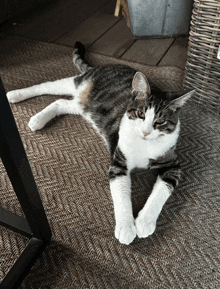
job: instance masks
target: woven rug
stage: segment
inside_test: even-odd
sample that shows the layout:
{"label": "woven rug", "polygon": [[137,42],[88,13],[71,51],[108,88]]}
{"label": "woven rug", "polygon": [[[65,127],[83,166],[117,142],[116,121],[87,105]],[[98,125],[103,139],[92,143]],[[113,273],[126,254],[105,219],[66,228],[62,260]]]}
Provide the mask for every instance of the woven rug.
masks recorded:
{"label": "woven rug", "polygon": [[[114,215],[108,180],[108,171],[109,159],[108,152],[102,139],[80,116],[72,115],[61,116],[52,121],[41,131],[31,132],[27,125],[30,117],[58,98],[54,96],[44,96],[25,101],[11,106],[39,191],[49,222],[53,234],[51,243],[43,253],[21,285],[21,289],[117,288],[148,288],[152,289],[177,288],[220,288],[220,158],[219,154],[220,138],[220,118],[200,107],[192,100],[183,108],[181,116],[182,129],[178,144],[178,152],[183,172],[183,176],[178,188],[165,205],[159,218],[156,231],[153,235],[145,239],[136,238],[133,243],[128,246],[120,244],[114,237]],[[0,50],[0,71],[6,90],[20,88],[43,82],[77,74],[71,60],[72,49],[62,46],[34,41],[15,36],[7,36],[2,34]],[[112,63],[124,63],[144,72],[152,84],[165,90],[181,90],[184,74],[182,70],[171,67],[154,67],[123,61],[93,53],[86,56],[89,63],[96,65]],[[0,279],[2,279],[14,263],[27,244],[27,239],[0,226]],[[155,179],[155,174],[142,170],[135,170],[132,174],[132,195],[134,214],[137,214],[149,195]],[[2,164],[0,162],[0,206],[18,214],[24,215]]]}

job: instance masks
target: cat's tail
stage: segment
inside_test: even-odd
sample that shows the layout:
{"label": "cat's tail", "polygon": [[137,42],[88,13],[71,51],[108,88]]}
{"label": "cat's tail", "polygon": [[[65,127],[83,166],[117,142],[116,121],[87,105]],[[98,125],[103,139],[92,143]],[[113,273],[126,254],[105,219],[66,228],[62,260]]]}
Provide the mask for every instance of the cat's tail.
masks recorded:
{"label": "cat's tail", "polygon": [[76,42],[75,45],[73,53],[73,62],[74,64],[81,73],[84,73],[91,69],[92,67],[88,65],[88,64],[84,62],[85,49],[84,45],[80,42]]}

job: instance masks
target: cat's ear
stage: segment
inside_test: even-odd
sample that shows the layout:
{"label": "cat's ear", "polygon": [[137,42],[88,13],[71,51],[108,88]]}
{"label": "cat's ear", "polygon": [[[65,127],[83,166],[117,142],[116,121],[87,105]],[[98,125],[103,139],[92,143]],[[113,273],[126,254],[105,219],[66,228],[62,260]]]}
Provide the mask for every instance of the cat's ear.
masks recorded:
{"label": "cat's ear", "polygon": [[142,96],[146,97],[146,95],[150,95],[151,93],[151,91],[149,83],[147,79],[144,74],[140,72],[136,72],[136,74],[134,76],[132,83],[132,91],[141,92],[141,94],[137,94],[139,95],[135,98]]}
{"label": "cat's ear", "polygon": [[196,90],[194,90],[189,89],[184,91],[175,93],[168,93],[168,96],[171,100],[169,104],[169,108],[175,111],[183,106],[189,98],[191,98],[195,91]]}

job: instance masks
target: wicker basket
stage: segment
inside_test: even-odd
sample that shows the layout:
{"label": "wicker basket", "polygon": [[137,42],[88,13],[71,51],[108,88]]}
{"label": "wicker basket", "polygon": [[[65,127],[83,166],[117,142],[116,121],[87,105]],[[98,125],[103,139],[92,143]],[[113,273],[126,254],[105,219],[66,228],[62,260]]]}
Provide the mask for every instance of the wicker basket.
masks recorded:
{"label": "wicker basket", "polygon": [[188,57],[186,67],[186,71],[185,84],[186,88],[196,88],[196,93],[195,98],[197,102],[205,104],[208,107],[220,114],[220,61],[217,57],[218,50],[220,43],[220,1],[210,0],[203,1],[201,0],[194,0],[194,5],[191,23],[188,53]]}

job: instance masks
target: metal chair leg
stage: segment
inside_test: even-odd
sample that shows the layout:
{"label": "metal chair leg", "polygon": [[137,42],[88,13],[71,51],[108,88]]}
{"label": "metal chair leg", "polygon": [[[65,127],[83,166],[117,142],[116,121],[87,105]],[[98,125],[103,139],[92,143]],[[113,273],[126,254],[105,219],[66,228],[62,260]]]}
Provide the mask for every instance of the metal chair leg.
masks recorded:
{"label": "metal chair leg", "polygon": [[25,218],[19,216],[0,207],[0,224],[25,236],[30,238],[28,245],[0,284],[0,289],[17,289],[33,265],[50,241],[52,234],[49,225],[37,188],[24,148],[9,104],[6,95],[1,78],[0,79],[0,156],[19,201],[24,212]]}

